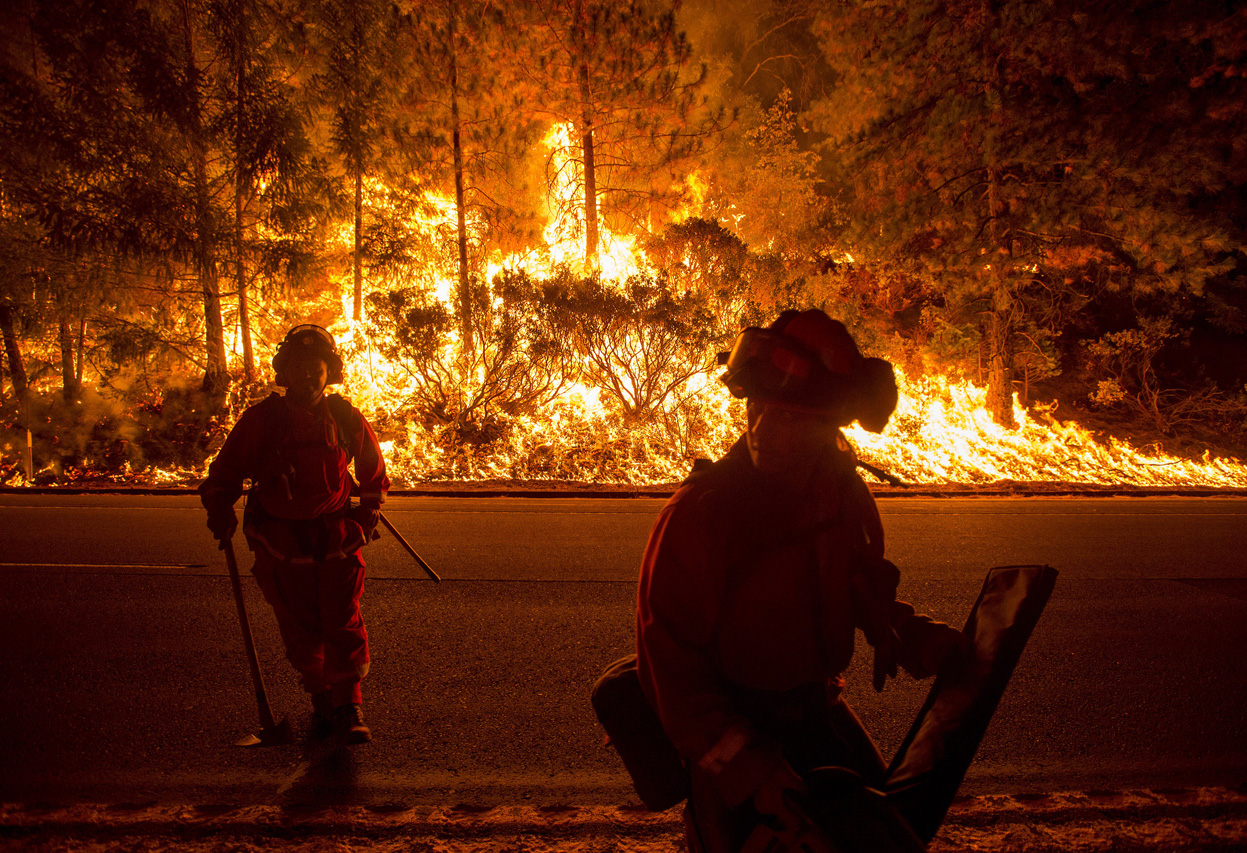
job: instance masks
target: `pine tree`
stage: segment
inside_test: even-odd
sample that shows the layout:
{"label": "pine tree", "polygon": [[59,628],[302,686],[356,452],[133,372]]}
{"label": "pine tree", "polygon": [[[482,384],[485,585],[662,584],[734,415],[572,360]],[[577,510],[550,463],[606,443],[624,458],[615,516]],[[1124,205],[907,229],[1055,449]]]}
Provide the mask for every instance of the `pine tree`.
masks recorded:
{"label": "pine tree", "polygon": [[221,71],[214,76],[214,95],[219,104],[220,142],[231,172],[232,194],[232,251],[245,376],[251,382],[255,372],[249,292],[257,263],[252,256],[256,226],[267,218],[270,227],[275,221],[266,215],[269,207],[295,195],[308,167],[309,149],[291,86],[285,82],[290,70],[284,56],[298,46],[294,31],[297,18],[281,0],[214,0],[205,11],[214,53],[221,58]]}
{"label": "pine tree", "polygon": [[1245,119],[1241,88],[1243,13],[1216,2],[1147,4],[1118,0],[1090,6],[1070,0],[1041,4],[1012,0],[918,0],[900,5],[849,1],[827,7],[818,27],[828,61],[839,73],[834,92],[818,104],[810,118],[830,139],[827,151],[846,177],[855,224],[844,247],[866,263],[903,269],[936,281],[948,311],[971,323],[978,314],[992,415],[1002,424],[1011,423],[1014,358],[1022,328],[1037,321],[1032,302],[1058,291],[1074,302],[1095,288],[1198,290],[1209,276],[1223,272],[1242,236],[1207,214],[1228,198],[1224,188],[1243,185],[1242,160],[1229,154]]}
{"label": "pine tree", "polygon": [[674,3],[608,2],[601,0],[546,0],[532,5],[529,29],[540,61],[531,65],[531,77],[541,94],[535,107],[553,123],[570,123],[576,129],[571,161],[579,165],[583,174],[582,213],[586,268],[597,269],[602,222],[623,233],[650,226],[681,196],[686,169],[719,127],[723,112],[712,108],[701,90],[707,69],[693,61],[691,45],[677,26]]}
{"label": "pine tree", "polygon": [[314,5],[320,68],[313,81],[321,105],[331,113],[330,143],[345,172],[352,199],[352,319],[361,320],[365,247],[365,180],[380,171],[387,131],[391,131],[398,105],[396,99],[401,89],[399,75],[410,43],[399,39],[403,23],[392,4],[381,0],[320,0]]}
{"label": "pine tree", "polygon": [[[523,99],[526,92],[519,72],[528,59],[511,45],[517,25],[509,8],[492,0],[440,0],[424,4],[414,17],[415,79],[405,132],[421,151],[420,165],[432,189],[443,190],[454,199],[455,300],[461,348],[467,362],[476,348],[475,331],[480,325],[473,317],[473,277],[481,274],[488,248],[504,246],[510,232],[532,220],[531,194],[525,183],[524,157],[535,142],[537,125]],[[478,222],[478,233],[469,232],[469,222]]]}

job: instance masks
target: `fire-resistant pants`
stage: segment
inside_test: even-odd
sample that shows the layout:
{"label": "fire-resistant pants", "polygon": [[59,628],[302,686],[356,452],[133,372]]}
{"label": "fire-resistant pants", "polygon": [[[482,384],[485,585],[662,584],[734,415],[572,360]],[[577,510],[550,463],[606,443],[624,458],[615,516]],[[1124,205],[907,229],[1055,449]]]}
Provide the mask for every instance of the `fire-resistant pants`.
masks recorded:
{"label": "fire-resistant pants", "polygon": [[357,554],[345,558],[308,563],[293,563],[277,559],[261,550],[256,550],[253,573],[264,596],[273,609],[285,647],[287,659],[300,674],[302,687],[309,693],[331,692],[331,702],[334,707],[361,702],[360,680],[367,674],[370,663],[367,634],[360,608],[365,573],[362,558]]}
{"label": "fire-resistant pants", "polygon": [[[756,730],[777,742],[788,764],[803,778],[813,768],[828,766],[846,767],[860,774],[868,784],[879,785],[887,770],[880,753],[853,710],[839,695],[840,683],[826,686],[816,685],[783,694],[760,691],[743,693],[736,698]],[[737,853],[762,818],[749,801],[733,808],[725,803],[708,773],[694,766],[691,770],[691,790],[684,814],[686,841],[690,853]]]}

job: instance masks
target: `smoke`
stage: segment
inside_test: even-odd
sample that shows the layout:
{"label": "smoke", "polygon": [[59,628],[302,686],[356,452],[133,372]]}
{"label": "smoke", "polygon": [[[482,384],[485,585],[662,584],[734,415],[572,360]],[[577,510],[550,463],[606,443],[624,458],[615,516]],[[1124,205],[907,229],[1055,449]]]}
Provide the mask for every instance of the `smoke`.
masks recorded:
{"label": "smoke", "polygon": [[[86,479],[129,482],[135,474],[147,473],[156,480],[155,470],[179,469],[186,479],[202,468],[222,430],[207,398],[187,380],[135,397],[127,383],[101,390],[84,385],[70,401],[60,391],[32,393],[21,410],[9,405],[0,439],[0,483],[7,485],[63,485]],[[34,472],[27,472],[27,430],[30,437],[29,453]]]}

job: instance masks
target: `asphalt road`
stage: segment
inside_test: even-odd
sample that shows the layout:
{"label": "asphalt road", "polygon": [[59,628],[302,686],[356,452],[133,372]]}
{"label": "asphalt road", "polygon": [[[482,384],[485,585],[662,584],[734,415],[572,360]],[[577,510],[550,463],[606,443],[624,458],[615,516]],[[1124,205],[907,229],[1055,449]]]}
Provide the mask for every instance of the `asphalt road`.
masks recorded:
{"label": "asphalt road", "polygon": [[[376,743],[349,749],[310,744],[252,751],[230,746],[255,726],[255,709],[225,570],[192,496],[0,496],[0,732],[0,802],[341,803],[616,804],[635,800],[618,759],[603,741],[587,701],[589,688],[604,666],[630,651],[636,568],[660,500],[642,499],[397,498],[386,512],[446,580],[434,586],[389,536],[371,546],[365,608],[375,657],[365,696]],[[962,790],[969,794],[1242,785],[1247,772],[1247,498],[897,498],[881,501],[892,557],[904,571],[901,594],[934,616],[961,625],[991,565],[1046,562],[1061,570],[1057,590],[1018,668]],[[850,673],[849,695],[887,757],[898,745],[929,686],[903,677],[877,697],[861,669]],[[309,721],[305,701],[281,656],[275,624],[250,582],[247,599],[273,705],[303,731]]]}

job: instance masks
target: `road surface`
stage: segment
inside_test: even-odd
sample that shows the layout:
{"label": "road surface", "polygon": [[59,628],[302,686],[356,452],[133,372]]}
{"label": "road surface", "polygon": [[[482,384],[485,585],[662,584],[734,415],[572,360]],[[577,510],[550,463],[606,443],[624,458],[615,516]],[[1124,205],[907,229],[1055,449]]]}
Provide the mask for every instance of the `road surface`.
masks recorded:
{"label": "road surface", "polygon": [[[0,684],[0,722],[7,741],[0,753],[0,802],[264,803],[609,805],[636,801],[617,758],[603,742],[586,697],[598,672],[631,649],[636,569],[660,499],[395,498],[386,512],[446,580],[434,586],[389,536],[370,547],[365,610],[373,645],[374,667],[365,684],[368,717],[377,742],[350,750],[309,744],[249,751],[229,745],[255,727],[255,709],[225,571],[193,496],[0,496]],[[904,570],[901,595],[936,617],[961,625],[989,565],[1047,562],[1061,571],[1055,595],[1036,631],[962,790],[969,794],[1235,786],[1247,782],[1247,504],[1242,498],[895,498],[881,501],[891,556]],[[877,697],[860,667],[850,674],[849,696],[887,756],[898,746],[929,685],[903,677]],[[283,659],[271,615],[248,580],[248,601],[273,705],[303,731],[309,720],[304,698]]]}

